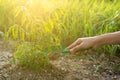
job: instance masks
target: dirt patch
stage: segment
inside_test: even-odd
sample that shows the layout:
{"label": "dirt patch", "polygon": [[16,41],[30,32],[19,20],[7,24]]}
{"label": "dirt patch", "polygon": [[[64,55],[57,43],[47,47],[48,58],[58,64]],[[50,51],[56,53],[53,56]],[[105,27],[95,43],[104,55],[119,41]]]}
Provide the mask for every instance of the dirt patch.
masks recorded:
{"label": "dirt patch", "polygon": [[66,73],[68,72],[59,69],[54,66],[51,65],[51,66],[46,69],[40,70],[41,71],[36,71],[29,69],[21,67],[17,65],[11,63],[12,56],[11,53],[7,52],[0,52],[0,80],[62,80],[64,79],[64,75],[68,74]]}
{"label": "dirt patch", "polygon": [[80,59],[72,58],[74,59],[64,58],[61,59],[59,59],[56,61],[51,62],[59,68],[61,68],[61,69],[69,72],[65,78],[65,80],[112,80],[116,79],[114,80],[119,80],[120,78],[120,74],[115,71],[113,66],[111,65],[113,64],[109,64],[109,61],[105,61],[95,60],[95,61],[88,59],[84,59],[78,58]]}
{"label": "dirt patch", "polygon": [[50,61],[52,65],[52,66],[46,69],[44,69],[40,71],[35,71],[21,67],[11,63],[11,59],[13,55],[13,52],[7,49],[2,49],[2,45],[0,51],[0,80],[120,80],[120,58],[116,57],[114,57],[110,58],[109,56],[104,53],[99,54],[101,55],[96,55],[98,54],[94,52],[91,54],[79,56],[73,56],[59,57],[58,59]]}
{"label": "dirt patch", "polygon": [[[51,62],[52,66],[50,68],[39,71],[35,71],[28,69],[19,67],[19,66],[12,64],[11,64],[10,60],[12,57],[12,53],[6,52],[1,52],[0,55],[0,80],[119,80],[120,78],[120,76],[119,71],[115,71],[114,68],[116,67],[112,66],[116,63],[118,63],[119,58],[115,58],[108,61],[106,58],[106,61],[102,60],[97,60],[89,58],[85,59],[79,58],[60,57],[59,59],[52,61]],[[91,56],[93,57],[92,54]]]}

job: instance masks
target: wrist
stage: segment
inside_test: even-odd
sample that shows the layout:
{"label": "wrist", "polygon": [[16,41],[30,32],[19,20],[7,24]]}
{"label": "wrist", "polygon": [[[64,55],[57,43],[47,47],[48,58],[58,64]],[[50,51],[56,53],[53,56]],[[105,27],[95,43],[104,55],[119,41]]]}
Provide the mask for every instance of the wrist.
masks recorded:
{"label": "wrist", "polygon": [[96,36],[94,37],[93,38],[93,44],[94,42],[93,48],[95,49],[101,46],[105,45],[106,42],[105,37],[101,36]]}
{"label": "wrist", "polygon": [[97,47],[98,45],[98,47],[110,44],[114,44],[115,40],[114,42],[114,36],[113,38],[111,34],[102,34],[104,35],[96,36],[95,37],[95,43]]}

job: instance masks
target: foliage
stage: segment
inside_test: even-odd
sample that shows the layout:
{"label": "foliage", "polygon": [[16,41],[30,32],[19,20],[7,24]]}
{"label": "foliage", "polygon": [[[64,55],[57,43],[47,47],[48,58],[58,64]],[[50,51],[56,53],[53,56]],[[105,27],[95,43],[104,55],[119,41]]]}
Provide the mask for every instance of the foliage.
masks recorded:
{"label": "foliage", "polygon": [[[46,55],[39,51],[53,51],[53,48],[59,49],[67,46],[77,39],[79,37],[94,36],[99,35],[105,33],[112,32],[120,30],[120,1],[118,0],[11,0],[0,0],[0,31],[4,32],[5,34],[5,39],[8,40],[10,39],[22,42],[30,42],[31,44],[28,45],[22,44],[15,54],[15,58],[20,62],[20,64],[28,66],[35,66],[36,62],[37,59],[38,61],[41,57]],[[111,53],[109,54],[114,54],[115,50],[117,49],[115,45],[114,49],[113,51],[113,46],[107,46],[102,50],[108,51]],[[36,45],[33,46],[32,43],[37,43],[37,47],[39,45],[40,50],[36,49]],[[35,58],[36,55],[39,55],[39,57]],[[31,61],[29,63],[28,59],[29,60]],[[35,63],[34,64],[34,65],[31,64]],[[46,60],[45,63],[46,65]]]}
{"label": "foliage", "polygon": [[[55,1],[53,0],[31,0],[25,1],[27,0],[22,1],[16,0],[13,1],[7,0],[4,2],[4,0],[1,0],[0,4],[2,5],[1,7],[1,11],[0,11],[2,15],[0,15],[1,23],[1,30],[4,30],[6,34],[6,39],[11,38],[15,40],[25,41],[36,42],[42,45],[40,46],[42,47],[46,47],[50,48],[52,46],[64,46],[68,45],[72,42],[79,37],[92,36],[99,35],[104,33],[111,32],[119,30],[120,20],[120,9],[119,7],[120,1],[118,0],[111,1],[107,0],[108,1],[103,0],[99,1],[99,0],[75,0],[68,1],[70,0],[64,0],[64,4],[62,0]],[[4,13],[1,12],[5,11],[4,12]],[[4,19],[5,21],[2,20]]]}
{"label": "foliage", "polygon": [[17,50],[14,54],[14,59],[12,60],[16,61],[14,62],[21,66],[24,66],[29,68],[36,69],[38,70],[39,68],[39,70],[43,68],[45,68],[49,66],[49,60],[47,55],[43,52],[41,50],[38,45],[31,44],[27,43],[23,43],[25,44],[19,45]]}

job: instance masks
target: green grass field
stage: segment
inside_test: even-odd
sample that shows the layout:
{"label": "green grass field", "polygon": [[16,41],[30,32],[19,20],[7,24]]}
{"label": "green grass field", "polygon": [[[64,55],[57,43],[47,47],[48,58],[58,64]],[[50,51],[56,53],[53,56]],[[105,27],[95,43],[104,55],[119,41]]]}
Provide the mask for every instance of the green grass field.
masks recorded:
{"label": "green grass field", "polygon": [[[28,66],[29,67],[37,65],[41,63],[43,66],[43,62],[45,65],[49,63],[49,59],[48,59],[46,54],[50,52],[58,51],[62,49],[63,49],[74,41],[78,38],[83,37],[94,36],[99,35],[105,33],[112,32],[120,30],[120,1],[118,0],[11,0],[0,0],[0,31],[1,31],[5,34],[4,39],[5,40],[10,41],[8,40],[13,40],[18,42],[17,47],[18,45],[17,49],[15,46],[16,53],[15,51],[15,60],[16,60],[22,65]],[[116,46],[107,46],[103,47],[103,50],[107,50],[110,55],[115,54],[115,50],[117,49],[118,45]],[[35,57],[37,56],[43,56],[41,57]],[[33,64],[34,62],[34,65],[30,65]],[[37,60],[38,62],[35,61]]]}

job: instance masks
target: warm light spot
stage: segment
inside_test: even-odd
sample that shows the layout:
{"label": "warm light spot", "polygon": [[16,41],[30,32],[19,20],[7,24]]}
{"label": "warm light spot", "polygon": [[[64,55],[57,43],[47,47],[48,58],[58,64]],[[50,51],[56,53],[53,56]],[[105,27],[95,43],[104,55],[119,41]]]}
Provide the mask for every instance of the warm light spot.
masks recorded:
{"label": "warm light spot", "polygon": [[47,14],[52,11],[56,8],[55,6],[55,2],[57,1],[49,0],[29,0],[27,3],[28,6],[27,7],[30,11],[32,14],[40,16],[39,15],[45,16],[43,15]]}

